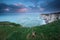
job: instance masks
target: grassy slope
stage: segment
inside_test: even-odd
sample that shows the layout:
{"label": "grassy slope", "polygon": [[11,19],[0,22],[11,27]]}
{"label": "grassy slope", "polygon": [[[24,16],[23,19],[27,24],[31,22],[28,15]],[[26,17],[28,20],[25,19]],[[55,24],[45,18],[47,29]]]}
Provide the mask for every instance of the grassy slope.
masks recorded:
{"label": "grassy slope", "polygon": [[[43,40],[60,40],[60,20],[53,22],[49,24],[41,26],[38,26],[34,28],[33,27],[34,31],[36,31],[37,36],[38,40],[40,39]],[[39,37],[38,38],[38,36],[39,36]]]}
{"label": "grassy slope", "polygon": [[[4,22],[2,23],[2,22],[0,22],[0,40],[60,40],[60,20],[51,23],[46,25],[43,25],[43,26],[36,26],[36,27],[32,27],[32,28],[26,28],[14,23],[10,23],[8,22],[8,23]],[[33,37],[32,33],[34,33],[34,32],[36,33],[35,36]],[[3,24],[4,24],[4,25]],[[3,26],[2,25],[3,25]],[[29,35],[29,36],[28,35]],[[28,36],[28,37],[27,36]]]}

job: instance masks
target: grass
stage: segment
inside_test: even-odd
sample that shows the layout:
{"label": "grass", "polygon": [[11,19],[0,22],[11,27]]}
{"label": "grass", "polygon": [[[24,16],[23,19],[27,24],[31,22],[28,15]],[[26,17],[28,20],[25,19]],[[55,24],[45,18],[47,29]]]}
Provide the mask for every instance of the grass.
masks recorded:
{"label": "grass", "polygon": [[[45,25],[33,27],[32,28],[22,27],[21,25],[13,23],[7,22],[0,22],[0,40],[60,40],[60,20],[56,21],[55,21],[51,23]],[[34,34],[34,35],[33,36],[33,34]]]}

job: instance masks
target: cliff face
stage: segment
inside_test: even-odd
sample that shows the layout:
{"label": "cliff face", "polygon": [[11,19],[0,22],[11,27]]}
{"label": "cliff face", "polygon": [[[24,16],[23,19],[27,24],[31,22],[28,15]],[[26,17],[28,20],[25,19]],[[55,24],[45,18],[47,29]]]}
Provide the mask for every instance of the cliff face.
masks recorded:
{"label": "cliff face", "polygon": [[57,13],[55,14],[43,14],[41,15],[43,19],[43,21],[44,19],[46,23],[49,23],[57,20],[60,19],[60,12],[59,14]]}

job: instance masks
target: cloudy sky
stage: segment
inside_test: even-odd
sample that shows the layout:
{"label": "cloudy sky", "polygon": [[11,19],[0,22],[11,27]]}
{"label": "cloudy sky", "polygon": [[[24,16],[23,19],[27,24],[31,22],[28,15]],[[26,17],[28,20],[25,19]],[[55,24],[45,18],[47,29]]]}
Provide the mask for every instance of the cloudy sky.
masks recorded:
{"label": "cloudy sky", "polygon": [[36,6],[35,9],[37,8],[40,12],[42,11],[46,12],[44,11],[60,11],[60,0],[0,0],[1,3],[4,3],[10,5],[10,4],[19,5],[19,4],[23,5],[27,7],[34,8],[32,7]]}

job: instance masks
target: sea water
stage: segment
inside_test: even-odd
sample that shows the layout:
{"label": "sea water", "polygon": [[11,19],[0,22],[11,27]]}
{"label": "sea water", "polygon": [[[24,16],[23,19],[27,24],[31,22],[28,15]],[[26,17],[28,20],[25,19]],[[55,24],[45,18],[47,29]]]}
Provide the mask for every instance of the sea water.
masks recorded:
{"label": "sea water", "polygon": [[45,24],[45,22],[40,15],[40,13],[4,13],[3,15],[3,12],[0,16],[0,21],[7,21],[16,23],[21,25],[27,27],[39,26]]}

